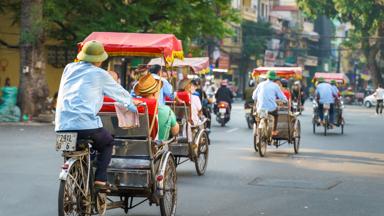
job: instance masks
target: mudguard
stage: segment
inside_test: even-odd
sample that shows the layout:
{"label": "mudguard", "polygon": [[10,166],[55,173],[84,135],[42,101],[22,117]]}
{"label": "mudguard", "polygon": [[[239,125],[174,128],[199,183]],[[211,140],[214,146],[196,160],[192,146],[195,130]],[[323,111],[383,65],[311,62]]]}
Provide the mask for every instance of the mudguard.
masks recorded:
{"label": "mudguard", "polygon": [[159,181],[156,181],[156,187],[160,196],[163,196],[164,194],[164,184],[165,172],[168,159],[171,157],[171,160],[175,160],[171,152],[169,151],[163,154],[160,162],[159,169],[157,172],[156,176],[163,176],[163,179]]}
{"label": "mudguard", "polygon": [[63,180],[66,181],[68,174],[68,172],[72,167],[75,162],[79,160],[74,158],[70,158],[64,163],[69,165],[68,166],[66,169],[63,168],[60,173],[59,176],[59,180]]}

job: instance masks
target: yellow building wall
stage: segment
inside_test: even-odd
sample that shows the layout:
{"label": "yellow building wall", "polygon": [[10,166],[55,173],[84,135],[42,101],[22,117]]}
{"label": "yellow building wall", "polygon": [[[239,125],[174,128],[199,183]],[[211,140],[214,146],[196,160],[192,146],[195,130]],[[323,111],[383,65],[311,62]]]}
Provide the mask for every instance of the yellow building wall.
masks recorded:
{"label": "yellow building wall", "polygon": [[[8,48],[0,44],[0,86],[4,86],[5,79],[8,77],[10,78],[12,86],[19,86],[20,68],[20,50],[17,48]],[[19,35],[20,29],[18,24],[12,25],[12,16],[9,14],[0,14],[0,39],[9,44],[10,45],[19,45]],[[49,90],[49,95],[52,96],[58,91],[59,86],[62,72],[64,68],[56,68],[51,65],[46,64],[46,70],[45,70],[47,82]],[[47,50],[45,53],[47,54]]]}

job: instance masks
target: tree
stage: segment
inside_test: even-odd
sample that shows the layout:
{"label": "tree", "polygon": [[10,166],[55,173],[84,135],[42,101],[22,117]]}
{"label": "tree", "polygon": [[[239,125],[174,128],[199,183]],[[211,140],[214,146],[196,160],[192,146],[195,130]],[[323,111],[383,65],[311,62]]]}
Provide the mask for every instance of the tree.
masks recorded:
{"label": "tree", "polygon": [[48,95],[48,90],[45,73],[44,50],[44,45],[45,39],[43,23],[43,0],[22,0],[20,3],[21,10],[20,23],[21,30],[20,35],[20,75],[19,94],[19,98],[22,114],[28,114],[32,116],[36,116],[43,111],[46,98]]}
{"label": "tree", "polygon": [[367,61],[367,65],[375,88],[379,83],[383,83],[382,76],[378,64],[379,52],[383,57],[384,53],[382,49],[384,45],[384,2],[379,0],[353,0],[355,1],[347,0],[298,0],[298,5],[305,13],[311,17],[315,17],[319,15],[325,15],[331,18],[336,18],[343,22],[350,22],[354,27],[355,35],[358,35],[360,39],[362,50]]}
{"label": "tree", "polygon": [[251,67],[255,66],[256,61],[262,58],[264,54],[267,47],[267,42],[271,39],[273,34],[273,30],[268,22],[260,21],[259,22],[247,21],[247,20],[242,22],[241,26],[242,28],[242,43],[243,43],[241,55],[241,61],[240,70],[243,75],[242,76],[243,81],[245,81],[245,77],[247,73],[251,69]]}
{"label": "tree", "polygon": [[36,115],[44,110],[43,103],[48,92],[44,73],[45,63],[43,57],[45,38],[54,39],[74,48],[77,43],[81,41],[92,32],[97,31],[165,33],[172,33],[182,40],[186,53],[191,42],[198,40],[207,42],[210,38],[220,39],[232,34],[232,30],[226,23],[239,21],[237,13],[231,7],[231,0],[102,0],[22,0],[1,0],[0,5],[0,14],[6,7],[14,12],[15,23],[21,23],[21,37],[20,41],[21,55],[20,84],[20,105],[25,113]]}

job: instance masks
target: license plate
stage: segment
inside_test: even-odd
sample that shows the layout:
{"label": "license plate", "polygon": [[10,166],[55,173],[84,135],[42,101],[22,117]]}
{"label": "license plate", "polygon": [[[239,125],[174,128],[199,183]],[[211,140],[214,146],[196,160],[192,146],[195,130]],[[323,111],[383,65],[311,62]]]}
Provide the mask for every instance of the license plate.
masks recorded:
{"label": "license plate", "polygon": [[220,108],[219,111],[221,113],[226,113],[226,109],[224,108]]}
{"label": "license plate", "polygon": [[252,113],[251,112],[251,109],[245,109],[245,113],[248,114]]}
{"label": "license plate", "polygon": [[74,151],[76,150],[77,134],[78,133],[57,133],[56,136],[56,151]]}
{"label": "license plate", "polygon": [[324,104],[323,107],[325,109],[330,109],[330,104]]}

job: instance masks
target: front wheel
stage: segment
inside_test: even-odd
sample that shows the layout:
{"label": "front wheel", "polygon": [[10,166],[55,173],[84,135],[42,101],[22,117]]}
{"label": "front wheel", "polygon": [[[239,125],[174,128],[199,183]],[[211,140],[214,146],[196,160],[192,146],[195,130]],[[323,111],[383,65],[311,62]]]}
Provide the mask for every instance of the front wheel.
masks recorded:
{"label": "front wheel", "polygon": [[176,181],[177,183],[176,169],[174,161],[171,156],[170,158],[169,156],[167,163],[164,175],[164,194],[160,199],[160,210],[161,216],[174,216],[176,212],[177,198],[177,188]]}
{"label": "front wheel", "polygon": [[301,131],[301,125],[299,120],[298,119],[295,123],[294,128],[293,138],[294,150],[295,154],[298,154],[299,152],[300,145]]}
{"label": "front wheel", "polygon": [[208,136],[206,132],[203,132],[198,143],[199,143],[197,155],[195,159],[195,166],[197,174],[200,176],[204,175],[204,174],[206,170],[208,161],[209,149],[208,145],[209,143]]}
{"label": "front wheel", "polygon": [[92,210],[91,201],[91,196],[90,192],[85,190],[86,184],[88,180],[84,167],[81,167],[80,161],[77,161],[71,166],[66,180],[61,180],[60,185],[58,199],[58,216],[77,215],[82,216],[91,215],[91,208]]}
{"label": "front wheel", "polygon": [[258,145],[257,147],[259,138],[258,134],[257,125],[255,122],[253,125],[253,138],[254,148],[257,153],[258,151]]}

